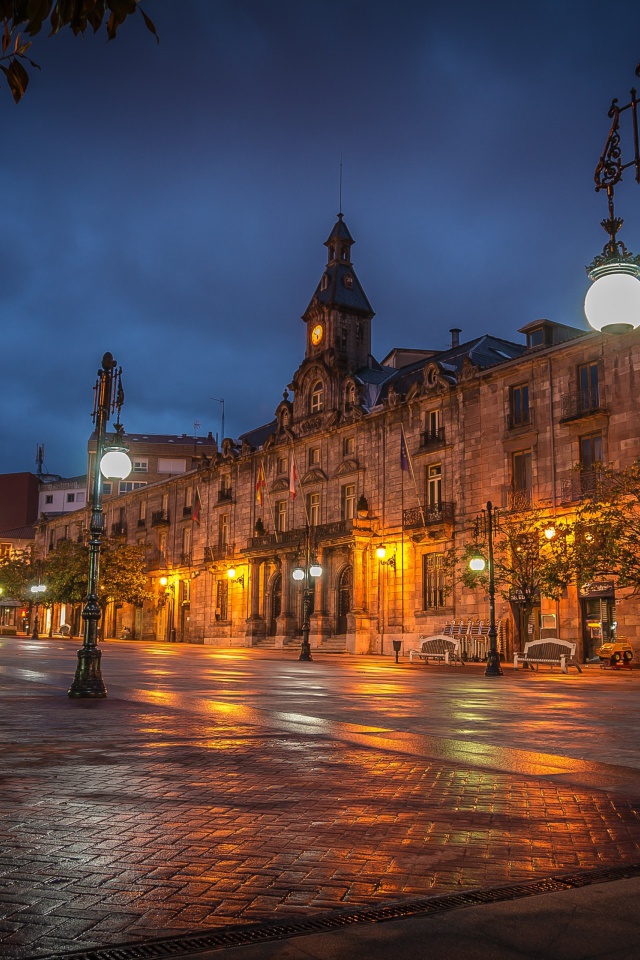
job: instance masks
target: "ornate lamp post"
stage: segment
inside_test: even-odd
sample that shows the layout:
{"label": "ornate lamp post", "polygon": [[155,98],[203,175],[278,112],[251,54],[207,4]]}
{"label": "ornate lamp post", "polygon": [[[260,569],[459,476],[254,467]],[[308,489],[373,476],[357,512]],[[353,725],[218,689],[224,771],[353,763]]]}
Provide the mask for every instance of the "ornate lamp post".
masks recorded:
{"label": "ornate lamp post", "polygon": [[[125,479],[132,468],[123,439],[123,427],[119,420],[124,398],[121,381],[121,371],[111,353],[104,354],[94,390],[94,407],[92,418],[95,425],[96,441],[96,451],[93,467],[89,554],[88,592],[82,615],[85,624],[83,642],[77,653],[78,661],[75,676],[68,693],[70,698],[105,698],[107,694],[100,668],[101,652],[98,648],[98,629],[101,613],[98,596],[100,550],[103,536],[103,512],[102,507],[103,477],[114,480]],[[114,442],[107,442],[106,434],[107,424],[117,409]]]}
{"label": "ornate lamp post", "polygon": [[[497,634],[495,614],[495,582],[493,541],[497,512],[490,501],[488,501],[485,510],[476,520],[476,535],[479,534],[481,526],[485,528],[487,541],[489,583],[488,587],[490,615],[489,640],[489,648],[485,676],[494,677],[503,675],[497,645]],[[488,564],[477,548],[469,563],[470,569],[475,572],[482,572]]]}
{"label": "ornate lamp post", "polygon": [[[585,302],[585,313],[590,326],[596,330],[612,334],[625,333],[640,325],[640,257],[633,255],[616,236],[624,221],[614,213],[614,188],[621,181],[624,170],[631,166],[635,167],[635,180],[640,184],[640,161],[636,90],[632,88],[630,102],[620,108],[617,99],[613,99],[608,115],[612,120],[612,125],[594,176],[597,191],[606,190],[608,203],[608,217],[600,223],[608,235],[608,240],[602,251],[587,268],[588,277],[594,282],[587,292]],[[631,114],[633,133],[634,157],[629,161],[623,164],[620,131],[620,115],[628,110]]]}
{"label": "ornate lamp post", "polygon": [[303,594],[303,614],[301,650],[299,660],[306,661],[312,661],[309,639],[310,626],[309,617],[315,589],[315,580],[322,575],[322,568],[312,556],[311,549],[311,539],[309,527],[307,524],[305,540],[305,563],[303,567],[298,564],[292,573],[292,578],[298,582],[304,581]]}

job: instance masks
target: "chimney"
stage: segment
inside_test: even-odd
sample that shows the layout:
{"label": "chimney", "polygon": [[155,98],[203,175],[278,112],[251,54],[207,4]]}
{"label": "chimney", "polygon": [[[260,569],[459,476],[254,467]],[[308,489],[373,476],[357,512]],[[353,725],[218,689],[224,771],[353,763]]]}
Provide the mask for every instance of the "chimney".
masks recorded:
{"label": "chimney", "polygon": [[455,348],[459,346],[460,340],[459,335],[461,332],[461,328],[451,328],[449,332],[451,333],[451,348]]}

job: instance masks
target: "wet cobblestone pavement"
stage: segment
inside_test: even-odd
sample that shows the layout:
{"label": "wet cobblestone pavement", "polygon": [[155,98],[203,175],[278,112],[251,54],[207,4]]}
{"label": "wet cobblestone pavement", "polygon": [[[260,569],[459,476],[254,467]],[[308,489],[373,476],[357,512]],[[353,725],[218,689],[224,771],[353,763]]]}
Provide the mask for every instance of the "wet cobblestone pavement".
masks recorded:
{"label": "wet cobblestone pavement", "polygon": [[[640,769],[623,765],[616,790],[597,788],[612,781],[612,768],[591,760],[566,762],[560,754],[526,753],[526,716],[514,716],[499,753],[457,731],[465,752],[447,748],[447,739],[415,734],[410,705],[390,728],[382,711],[362,706],[359,726],[340,717],[333,724],[322,722],[309,702],[307,716],[258,707],[274,698],[274,673],[279,661],[242,651],[249,708],[243,711],[241,690],[233,706],[215,691],[208,700],[190,674],[206,661],[208,670],[225,672],[229,662],[191,647],[172,653],[172,668],[156,686],[132,682],[148,670],[141,645],[109,646],[113,684],[107,702],[68,701],[60,677],[73,668],[74,648],[58,644],[30,653],[30,645],[15,641],[0,648],[0,739],[0,954],[10,960],[282,916],[304,916],[433,893],[490,886],[549,874],[640,861]],[[543,702],[551,692],[588,699],[591,688],[599,704],[631,689],[637,700],[640,677],[633,675],[632,689],[606,678],[572,687],[535,679]],[[448,673],[406,673],[394,683],[419,684],[426,696],[430,685],[447,683]],[[469,668],[463,678],[458,674],[451,710],[460,708],[460,683],[476,701],[480,673]],[[314,666],[317,676],[356,670],[347,660]],[[518,699],[516,680],[506,676],[500,697]],[[587,741],[579,748],[575,737],[571,757],[589,756]],[[427,700],[413,698],[413,713],[422,715]],[[639,719],[626,708],[627,725],[634,731]],[[380,664],[380,678],[391,676],[391,665]],[[571,717],[566,717],[565,737],[570,737]]]}

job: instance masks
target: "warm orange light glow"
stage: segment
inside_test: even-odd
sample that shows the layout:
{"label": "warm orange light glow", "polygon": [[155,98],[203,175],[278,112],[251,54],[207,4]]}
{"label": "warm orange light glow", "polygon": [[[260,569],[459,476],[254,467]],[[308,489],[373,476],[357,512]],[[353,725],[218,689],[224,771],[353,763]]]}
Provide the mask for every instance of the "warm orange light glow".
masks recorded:
{"label": "warm orange light glow", "polygon": [[386,557],[387,549],[385,545],[382,545],[376,548],[376,554],[378,558],[382,560]]}
{"label": "warm orange light glow", "polygon": [[159,581],[160,585],[164,587],[168,584],[168,578],[165,576],[159,577]]}

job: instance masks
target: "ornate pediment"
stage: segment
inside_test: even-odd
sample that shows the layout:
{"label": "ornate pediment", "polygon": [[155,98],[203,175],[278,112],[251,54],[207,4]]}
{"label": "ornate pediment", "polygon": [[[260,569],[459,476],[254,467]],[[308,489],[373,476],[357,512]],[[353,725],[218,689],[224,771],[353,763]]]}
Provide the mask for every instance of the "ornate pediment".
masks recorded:
{"label": "ornate pediment", "polygon": [[358,461],[354,459],[345,459],[340,464],[335,472],[334,476],[341,476],[352,473],[357,472],[359,469]]}
{"label": "ornate pediment", "polygon": [[321,431],[324,426],[324,417],[321,413],[320,415],[312,416],[302,421],[298,425],[298,430],[301,435],[304,435]]}
{"label": "ornate pediment", "polygon": [[287,478],[282,477],[274,481],[270,488],[272,493],[280,492],[282,491],[289,490],[289,482]]}
{"label": "ornate pediment", "polygon": [[320,482],[325,482],[329,479],[322,469],[315,467],[309,470],[302,478],[301,483],[303,485]]}
{"label": "ornate pediment", "polygon": [[411,386],[407,392],[406,396],[406,400],[409,401],[419,398],[423,392],[423,385],[418,382],[414,382]]}

